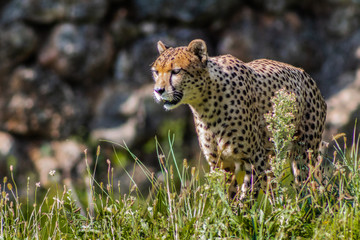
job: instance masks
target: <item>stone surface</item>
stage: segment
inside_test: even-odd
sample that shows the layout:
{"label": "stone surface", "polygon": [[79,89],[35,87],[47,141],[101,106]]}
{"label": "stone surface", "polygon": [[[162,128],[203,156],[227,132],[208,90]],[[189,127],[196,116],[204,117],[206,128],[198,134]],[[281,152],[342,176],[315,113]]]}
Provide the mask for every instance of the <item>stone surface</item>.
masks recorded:
{"label": "stone surface", "polygon": [[136,24],[128,19],[129,11],[123,8],[117,11],[114,18],[111,23],[110,30],[111,33],[113,37],[115,45],[118,47],[122,47],[126,45],[128,45],[138,37],[141,35],[141,30],[138,24]]}
{"label": "stone surface", "polygon": [[[351,139],[354,128],[355,120],[353,119],[360,119],[360,69],[355,73],[347,73],[347,78],[356,79],[327,100],[328,109],[327,118],[327,122],[326,126],[327,130],[325,133],[325,137],[328,141],[332,139],[332,137],[339,133],[344,132],[348,135],[346,136]],[[358,134],[360,129],[357,123],[357,128]]]}
{"label": "stone surface", "polygon": [[327,25],[327,28],[330,33],[340,37],[348,36],[350,33],[359,28],[360,15],[360,11],[359,6],[355,6],[349,5],[351,6],[348,6],[337,8],[335,10],[331,15]]}
{"label": "stone surface", "polygon": [[179,1],[175,0],[159,0],[150,2],[146,0],[134,0],[134,5],[137,10],[136,13],[139,18],[166,19],[174,19],[179,20],[185,22],[195,22],[193,21],[203,22],[207,20],[213,20],[216,18],[225,17],[231,10],[240,5],[242,1],[236,0],[220,1],[222,0],[202,0],[198,1],[188,0]]}
{"label": "stone surface", "polygon": [[319,41],[315,35],[314,29],[308,25],[295,13],[291,12],[287,13],[280,17],[268,15],[264,15],[249,8],[244,8],[233,17],[232,23],[223,34],[219,42],[218,49],[220,54],[225,54],[229,53],[239,58],[245,62],[260,58],[269,58],[299,66],[308,70],[313,69],[319,66],[320,62],[319,57],[322,55],[317,55],[316,48]]}
{"label": "stone surface", "polygon": [[75,81],[80,82],[85,85],[95,80],[99,80],[103,79],[107,72],[113,52],[112,43],[110,36],[102,32],[100,29],[93,25],[81,25],[79,26],[67,23],[68,24],[61,24],[54,29],[50,37],[50,40],[40,53],[39,60],[42,65],[50,67],[60,76],[69,81]]}
{"label": "stone surface", "polygon": [[[7,70],[24,60],[32,54],[36,48],[37,38],[33,30],[29,27],[23,24],[24,23],[15,22],[6,26],[0,27],[0,74]],[[0,79],[4,76],[0,76]]]}
{"label": "stone surface", "polygon": [[103,18],[107,9],[107,1],[103,0],[76,0],[78,1],[66,0],[61,1],[55,0],[13,0],[6,5],[1,13],[0,22],[7,23],[18,20],[28,20],[44,24],[52,23],[59,20],[84,22],[97,22]]}
{"label": "stone surface", "polygon": [[323,55],[321,65],[319,68],[318,73],[313,75],[317,81],[320,85],[323,95],[327,98],[338,92],[350,82],[355,80],[354,76],[351,81],[348,78],[344,77],[344,73],[350,72],[354,72],[359,66],[360,58],[356,54],[360,46],[360,30],[358,30],[345,38],[330,40],[325,40],[324,38]]}
{"label": "stone surface", "polygon": [[6,176],[6,173],[10,170],[8,169],[9,165],[8,162],[9,158],[14,157],[15,157],[16,151],[16,142],[14,138],[8,133],[0,131],[0,181],[2,176]]}
{"label": "stone surface", "polygon": [[[76,142],[72,140],[65,141],[55,141],[50,144],[42,142],[43,143],[34,143],[29,146],[28,151],[30,158],[39,174],[40,182],[43,186],[47,186],[50,182],[54,180],[49,173],[54,170],[58,173],[56,177],[60,177],[62,179],[67,179],[67,182],[71,182],[72,172],[74,172],[76,177],[83,176],[86,172],[86,165],[84,155],[85,146]],[[88,158],[88,164],[91,164],[91,158]]]}
{"label": "stone surface", "polygon": [[13,137],[9,134],[5,132],[0,132],[0,159],[4,159],[3,158],[12,154],[14,150],[15,146],[15,141]]}
{"label": "stone surface", "polygon": [[79,94],[75,94],[69,86],[59,80],[58,76],[49,71],[44,70],[39,67],[18,67],[14,72],[5,88],[1,90],[0,98],[3,98],[0,102],[0,127],[12,133],[27,136],[33,136],[44,137],[49,139],[67,136],[79,128],[83,123],[88,112],[87,101]]}

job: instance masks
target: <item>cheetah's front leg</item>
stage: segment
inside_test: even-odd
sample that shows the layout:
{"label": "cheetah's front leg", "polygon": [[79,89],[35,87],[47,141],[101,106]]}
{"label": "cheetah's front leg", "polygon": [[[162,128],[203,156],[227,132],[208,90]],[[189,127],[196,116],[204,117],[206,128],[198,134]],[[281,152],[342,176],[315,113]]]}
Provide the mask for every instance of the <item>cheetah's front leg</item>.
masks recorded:
{"label": "cheetah's front leg", "polygon": [[256,199],[259,193],[261,187],[265,193],[266,192],[267,186],[267,175],[266,170],[270,169],[269,168],[269,165],[261,151],[259,151],[254,157],[254,159],[258,161],[252,161],[255,163],[251,163],[247,162],[244,165],[245,174],[243,183],[241,187],[240,200],[244,201],[245,199],[249,199],[248,195],[251,195],[251,198]]}
{"label": "cheetah's front leg", "polygon": [[247,199],[251,199],[249,197],[251,194],[255,200],[256,199],[258,195],[260,186],[256,172],[254,170],[254,165],[253,165],[249,163],[245,163],[244,166],[245,170],[245,174],[242,186],[241,187],[240,200],[243,201]]}

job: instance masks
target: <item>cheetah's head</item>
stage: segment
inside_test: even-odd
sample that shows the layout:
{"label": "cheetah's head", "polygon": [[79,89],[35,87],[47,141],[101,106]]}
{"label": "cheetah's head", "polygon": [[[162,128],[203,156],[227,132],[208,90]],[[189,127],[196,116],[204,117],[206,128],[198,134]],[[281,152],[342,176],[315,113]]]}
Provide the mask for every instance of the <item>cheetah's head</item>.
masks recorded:
{"label": "cheetah's head", "polygon": [[175,108],[182,104],[190,104],[195,101],[199,96],[199,92],[204,84],[198,82],[203,80],[200,75],[206,70],[207,58],[208,58],[206,45],[203,40],[198,39],[193,41],[186,47],[181,47],[173,48],[165,46],[160,40],[157,46],[160,55],[156,60],[152,66],[153,77],[155,81],[154,92],[155,97],[158,102],[163,101],[165,110],[170,110]]}

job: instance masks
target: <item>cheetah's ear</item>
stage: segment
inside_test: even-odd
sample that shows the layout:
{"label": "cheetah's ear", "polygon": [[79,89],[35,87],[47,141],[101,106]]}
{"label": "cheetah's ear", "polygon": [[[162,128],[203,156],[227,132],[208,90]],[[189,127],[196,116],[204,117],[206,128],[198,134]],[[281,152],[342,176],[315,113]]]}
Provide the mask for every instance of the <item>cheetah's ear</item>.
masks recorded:
{"label": "cheetah's ear", "polygon": [[165,45],[165,44],[160,41],[158,41],[157,46],[157,47],[159,54],[163,54],[161,53],[163,52],[167,49],[169,48],[169,47]]}
{"label": "cheetah's ear", "polygon": [[206,64],[208,56],[207,51],[206,42],[200,39],[196,39],[192,41],[191,41],[188,46],[187,49],[194,54],[199,57],[200,61],[204,64]]}

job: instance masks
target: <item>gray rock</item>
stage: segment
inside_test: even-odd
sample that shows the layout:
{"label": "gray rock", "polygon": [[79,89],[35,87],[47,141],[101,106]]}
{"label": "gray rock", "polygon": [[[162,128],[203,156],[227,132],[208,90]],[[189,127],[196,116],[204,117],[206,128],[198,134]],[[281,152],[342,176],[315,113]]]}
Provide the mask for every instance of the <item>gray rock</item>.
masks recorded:
{"label": "gray rock", "polygon": [[272,13],[276,13],[280,14],[284,12],[289,5],[292,5],[297,2],[294,0],[265,0],[267,1],[259,0],[254,0],[253,2],[258,6],[262,7],[267,11]]}
{"label": "gray rock", "polygon": [[95,140],[104,139],[119,143],[123,143],[124,140],[127,144],[131,145],[142,135],[144,135],[144,125],[146,114],[150,114],[147,111],[145,114],[145,99],[153,99],[152,94],[152,86],[148,85],[137,90],[127,90],[121,87],[110,87],[103,90],[98,100],[98,104],[95,109],[95,117],[91,124],[92,131],[91,132],[91,138]]}
{"label": "gray rock", "polygon": [[0,28],[0,73],[4,72],[4,71],[9,69],[25,59],[33,53],[36,48],[37,38],[33,30],[22,23],[15,22],[11,24]]}
{"label": "gray rock", "polygon": [[349,72],[354,72],[358,67],[359,62],[360,58],[355,56],[359,48],[360,36],[360,29],[355,32],[348,35],[346,38],[325,40],[325,38],[323,42],[324,54],[323,60],[324,59],[318,74],[316,76],[319,81],[324,97],[329,97],[334,94],[341,90],[349,82],[348,78],[344,77],[344,73]]}
{"label": "gray rock", "polygon": [[56,0],[12,0],[4,8],[1,15],[0,22],[5,23],[9,23],[16,20],[28,20],[44,24],[52,23],[61,20],[83,22],[97,22],[103,18],[107,9],[107,1],[99,0],[79,0],[75,1],[69,0],[64,0],[60,1]]}
{"label": "gray rock", "polygon": [[113,51],[111,37],[93,25],[85,25],[77,26],[69,23],[57,26],[52,33],[49,41],[40,53],[39,60],[42,65],[50,67],[60,76],[69,81],[76,81],[84,84],[101,79],[105,76],[109,67]]}
{"label": "gray rock", "polygon": [[330,33],[336,36],[343,37],[348,35],[359,27],[360,15],[360,11],[359,6],[358,6],[349,5],[344,7],[338,8],[335,9],[327,23],[327,28]]}
{"label": "gray rock", "polygon": [[0,118],[0,128],[19,135],[32,136],[36,135],[47,138],[56,138],[68,136],[80,127],[83,123],[88,112],[88,105],[86,100],[78,93],[75,94],[71,88],[61,81],[58,77],[51,72],[37,67],[30,68],[26,67],[18,67],[13,73],[9,82],[5,87],[6,91],[1,88],[0,98],[2,98],[0,109],[1,113]]}
{"label": "gray rock", "polygon": [[25,17],[25,12],[23,6],[23,0],[12,0],[8,2],[3,9],[0,9],[1,10],[0,19],[0,23],[4,24],[8,24],[15,21],[23,20]]}
{"label": "gray rock", "polygon": [[[71,140],[64,141],[53,141],[50,143],[43,142],[37,143],[33,143],[28,146],[28,154],[31,160],[35,167],[38,174],[39,174],[40,182],[42,186],[48,186],[48,184],[54,180],[58,182],[63,180],[66,185],[71,185],[73,181],[78,177],[83,176],[86,172],[86,164],[84,158],[84,151],[86,148],[85,146],[75,141]],[[92,163],[91,156],[88,156],[88,164]],[[55,176],[51,176],[50,171],[55,171]],[[71,172],[75,173],[73,177]]]}
{"label": "gray rock", "polygon": [[9,158],[14,157],[14,156],[16,153],[16,143],[14,138],[9,134],[5,132],[1,132],[0,130],[0,176],[6,176],[6,173],[10,170],[8,169],[9,165],[8,162]]}
{"label": "gray rock", "polygon": [[132,22],[127,18],[129,13],[126,9],[121,9],[119,10],[118,10],[112,22],[111,21],[110,31],[113,37],[115,45],[118,47],[122,47],[129,44],[137,38],[141,34],[141,30],[139,29],[139,25]]}
{"label": "gray rock", "polygon": [[280,17],[272,16],[264,16],[246,7],[236,15],[228,29],[224,34],[219,43],[218,50],[221,54],[231,54],[239,58],[245,62],[260,58],[268,58],[292,64],[296,66],[300,66],[308,71],[319,67],[321,52],[317,49],[319,40],[316,36],[314,29],[305,22],[295,13],[287,13]]}
{"label": "gray rock", "polygon": [[0,132],[0,159],[4,159],[3,158],[12,154],[14,154],[13,153],[15,146],[15,141],[13,137],[9,134],[5,132]]}
{"label": "gray rock", "polygon": [[236,0],[229,0],[225,1],[217,0],[199,0],[201,1],[185,0],[181,1],[175,0],[158,0],[154,1],[140,0],[134,0],[134,5],[137,11],[136,12],[139,18],[160,19],[175,19],[187,23],[196,21],[201,22],[205,22],[209,20],[212,20],[226,16],[232,10],[241,4],[242,1]]}
{"label": "gray rock", "polygon": [[107,0],[79,0],[75,1],[71,0],[66,0],[65,20],[75,21],[79,22],[79,21],[88,23],[90,22],[95,23],[93,22],[98,22],[105,16],[107,8]]}
{"label": "gray rock", "polygon": [[[352,139],[354,129],[355,119],[360,119],[360,71],[359,69],[355,72],[347,72],[340,76],[340,78],[351,78],[351,83],[344,87],[339,91],[328,99],[327,100],[327,104],[328,108],[327,115],[326,128],[324,133],[324,137],[325,141],[331,141],[333,137],[339,133],[345,132],[348,138],[348,139]],[[359,134],[360,128],[357,122],[357,134]]]}

